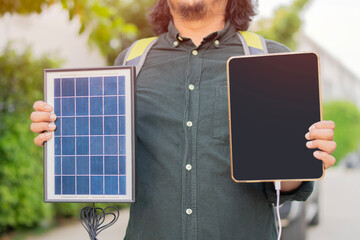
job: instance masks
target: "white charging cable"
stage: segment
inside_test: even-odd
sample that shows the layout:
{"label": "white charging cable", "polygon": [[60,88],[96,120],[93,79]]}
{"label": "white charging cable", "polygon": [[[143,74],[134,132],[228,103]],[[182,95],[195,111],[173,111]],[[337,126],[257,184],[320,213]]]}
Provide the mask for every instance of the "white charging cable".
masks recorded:
{"label": "white charging cable", "polygon": [[280,198],[281,182],[279,181],[275,181],[275,187],[277,198],[276,207],[276,211],[278,222],[278,226],[279,228],[278,232],[278,236],[277,240],[280,240],[282,231],[282,227],[280,213],[279,208],[280,202]]}

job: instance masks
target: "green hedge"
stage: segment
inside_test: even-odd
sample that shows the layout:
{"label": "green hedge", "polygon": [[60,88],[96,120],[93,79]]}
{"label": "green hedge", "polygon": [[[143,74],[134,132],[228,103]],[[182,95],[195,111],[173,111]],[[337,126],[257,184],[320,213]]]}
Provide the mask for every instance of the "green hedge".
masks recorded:
{"label": "green hedge", "polygon": [[[36,135],[31,132],[29,128],[31,123],[29,117],[32,111],[32,106],[35,101],[43,99],[43,68],[60,68],[60,60],[54,60],[49,56],[43,56],[39,58],[35,58],[29,49],[19,54],[9,46],[2,52],[0,52],[0,234],[10,230],[14,230],[31,228],[39,225],[45,222],[54,222],[54,219],[65,217],[78,217],[79,211],[85,204],[45,204],[43,201],[43,157],[42,149],[33,143],[33,139]],[[98,206],[107,206],[103,204]]]}
{"label": "green hedge", "polygon": [[326,103],[323,106],[323,118],[326,120],[330,120],[334,121],[336,126],[335,131],[335,140],[337,144],[337,148],[333,155],[337,160],[337,164],[349,153],[358,149],[360,142],[360,112],[356,105],[350,102],[342,101],[338,101],[334,102]]}

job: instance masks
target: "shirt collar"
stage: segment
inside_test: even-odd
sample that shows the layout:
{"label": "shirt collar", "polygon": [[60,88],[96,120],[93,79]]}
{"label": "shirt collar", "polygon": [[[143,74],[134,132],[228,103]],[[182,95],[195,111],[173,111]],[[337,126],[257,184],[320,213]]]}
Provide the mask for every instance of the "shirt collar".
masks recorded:
{"label": "shirt collar", "polygon": [[[227,21],[224,28],[220,31],[214,32],[208,35],[203,39],[203,43],[206,42],[213,40],[218,40],[220,44],[219,45],[228,39],[236,34],[236,30],[234,26],[229,22],[231,21]],[[168,29],[167,38],[169,42],[173,47],[175,41],[185,42],[191,39],[181,36],[180,34],[176,28],[173,22],[174,21],[170,21],[168,27]]]}

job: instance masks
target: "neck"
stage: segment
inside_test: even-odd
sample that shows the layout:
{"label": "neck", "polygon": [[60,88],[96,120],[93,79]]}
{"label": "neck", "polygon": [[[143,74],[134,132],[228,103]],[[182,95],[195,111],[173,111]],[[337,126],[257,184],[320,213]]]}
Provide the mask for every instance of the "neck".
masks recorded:
{"label": "neck", "polygon": [[193,42],[196,46],[200,45],[204,37],[212,33],[220,30],[224,28],[225,24],[225,19],[226,3],[228,1],[219,1],[223,4],[218,4],[212,7],[203,18],[194,20],[195,19],[188,19],[178,15],[176,11],[170,10],[173,18],[174,25],[181,35],[181,36],[191,38]]}

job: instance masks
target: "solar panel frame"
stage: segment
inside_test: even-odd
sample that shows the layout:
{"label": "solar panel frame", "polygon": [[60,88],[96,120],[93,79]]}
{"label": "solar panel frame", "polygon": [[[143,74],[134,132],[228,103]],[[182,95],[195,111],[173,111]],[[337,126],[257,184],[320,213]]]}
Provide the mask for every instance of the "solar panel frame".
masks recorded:
{"label": "solar panel frame", "polygon": [[[109,193],[105,194],[106,189],[105,184],[106,178],[105,173],[105,146],[103,146],[102,154],[103,160],[103,165],[102,194],[95,194],[91,192],[91,180],[93,176],[91,170],[91,162],[90,139],[89,146],[88,160],[89,170],[88,174],[89,194],[79,194],[74,191],[74,194],[56,194],[55,173],[55,154],[55,135],[48,141],[44,145],[44,202],[51,202],[135,202],[135,129],[134,125],[135,115],[134,106],[135,96],[134,83],[136,74],[134,66],[117,66],[115,67],[87,68],[57,69],[44,69],[44,101],[53,106],[53,112],[55,112],[57,107],[61,107],[61,105],[55,107],[55,96],[59,93],[55,91],[55,84],[58,84],[55,79],[61,79],[74,78],[74,90],[70,85],[69,90],[74,92],[74,99],[76,99],[78,90],[75,82],[82,78],[87,78],[88,83],[87,92],[82,89],[79,90],[80,96],[84,96],[88,98],[88,105],[92,99],[98,98],[91,95],[90,79],[97,77],[112,77],[116,76],[117,91],[116,106],[117,132],[116,136],[118,161],[117,159],[117,194]],[[120,137],[119,116],[120,109],[119,98],[123,96],[119,96],[119,76],[124,77],[125,83],[124,82],[124,105],[125,125],[126,130],[125,139],[125,148],[126,152],[125,159],[125,176],[120,176],[120,165],[119,161],[120,157]],[[104,88],[105,80],[103,78],[102,83],[103,92],[98,96],[103,98],[103,104],[105,104],[105,90],[113,92],[112,87]],[[125,177],[126,195],[120,190],[120,178]],[[62,122],[57,124],[57,128],[62,129],[60,138],[63,138],[62,132],[64,131],[62,123],[65,118],[58,118]],[[74,170],[74,179],[80,179],[77,174],[76,163],[76,155],[74,155],[75,163]],[[73,140],[75,145],[76,139],[82,136],[77,134],[75,129]],[[101,135],[104,144],[106,134],[104,131]],[[77,122],[75,112],[76,106],[76,102],[74,102],[74,117]],[[100,115],[105,119],[106,115],[104,110]],[[90,119],[92,114],[89,111],[86,116]],[[68,97],[60,96],[61,102]],[[110,182],[114,180],[109,176],[107,176]],[[103,121],[103,132],[105,128],[105,121]],[[90,128],[87,137],[91,137]],[[66,84],[62,80],[60,84]],[[98,111],[95,107],[92,111]],[[91,104],[87,110],[90,111]],[[109,115],[114,113],[108,112]],[[111,96],[107,99],[111,100]],[[108,109],[105,111],[113,111]]]}

